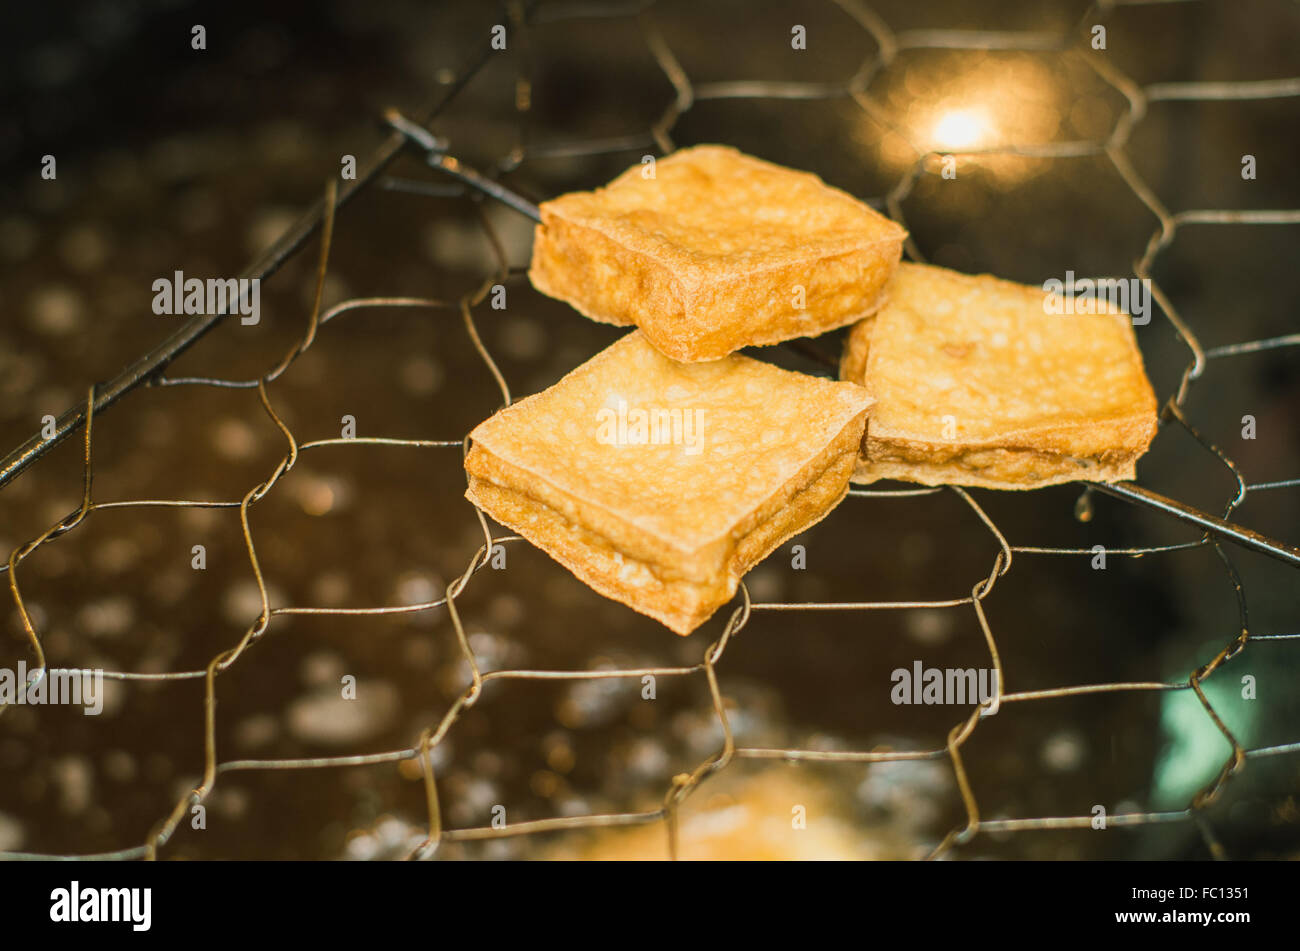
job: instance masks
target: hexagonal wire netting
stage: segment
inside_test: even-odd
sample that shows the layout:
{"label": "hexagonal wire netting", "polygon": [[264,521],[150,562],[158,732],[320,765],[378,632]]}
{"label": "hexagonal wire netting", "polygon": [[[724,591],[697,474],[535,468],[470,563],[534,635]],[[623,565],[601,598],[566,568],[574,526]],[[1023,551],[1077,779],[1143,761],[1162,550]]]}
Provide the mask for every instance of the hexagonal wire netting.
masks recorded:
{"label": "hexagonal wire netting", "polygon": [[[243,275],[266,278],[318,237],[314,306],[298,341],[257,377],[237,379],[167,373],[171,360],[220,322],[221,314],[195,318],[179,334],[113,382],[90,387],[84,406],[59,420],[56,439],[35,439],[6,460],[3,481],[11,480],[65,435],[84,438],[84,491],[80,507],[13,551],[4,570],[36,677],[90,673],[89,667],[47,665],[41,620],[25,601],[24,564],[48,545],[76,545],[77,532],[96,512],[129,508],[143,519],[161,508],[217,509],[235,514],[260,603],[241,635],[196,670],[102,671],[130,691],[172,681],[195,681],[202,687],[202,773],[142,837],[115,829],[122,846],[82,857],[119,858],[166,856],[169,844],[234,773],[394,770],[422,783],[428,821],[399,835],[395,854],[439,857],[460,843],[639,825],[662,826],[665,854],[684,849],[678,813],[693,794],[742,761],[781,761],[860,771],[905,761],[933,761],[952,771],[943,787],[958,820],[948,833],[911,843],[923,854],[943,855],[1056,830],[1091,829],[1097,824],[1087,789],[1058,815],[985,813],[970,774],[972,742],[990,726],[977,707],[962,712],[940,743],[918,749],[887,741],[860,749],[829,741],[801,747],[750,744],[732,728],[746,709],[728,696],[724,661],[755,619],[765,615],[792,629],[833,613],[862,618],[879,612],[970,613],[986,664],[1000,673],[1002,715],[1029,707],[1051,720],[1064,700],[1094,696],[1185,694],[1196,699],[1200,718],[1225,742],[1226,756],[1178,807],[1122,806],[1106,817],[1113,828],[1185,824],[1212,856],[1226,855],[1213,808],[1238,775],[1260,761],[1286,761],[1300,753],[1300,725],[1292,719],[1286,733],[1250,746],[1233,726],[1237,677],[1253,653],[1286,650],[1299,633],[1251,628],[1238,558],[1250,550],[1285,566],[1277,586],[1296,585],[1297,549],[1237,525],[1234,514],[1248,499],[1296,491],[1300,478],[1256,481],[1197,427],[1192,398],[1219,374],[1250,373],[1250,358],[1300,347],[1300,332],[1207,345],[1155,276],[1156,263],[1189,229],[1284,229],[1300,224],[1300,209],[1170,209],[1130,160],[1131,141],[1158,103],[1227,103],[1244,109],[1263,100],[1300,97],[1300,76],[1253,81],[1137,82],[1118,70],[1096,46],[1096,26],[1110,23],[1121,4],[1097,3],[1064,32],[895,29],[866,2],[835,0],[865,57],[845,81],[697,80],[681,65],[650,4],[509,4],[504,11],[508,48],[496,51],[486,35],[461,71],[447,76],[422,127],[439,132],[439,117],[500,57],[515,73],[505,90],[519,123],[515,144],[496,163],[480,166],[491,182],[516,180],[535,163],[570,161],[587,188],[600,182],[586,163],[611,157],[621,165],[674,150],[683,120],[702,107],[726,101],[830,102],[854,111],[898,176],[886,193],[869,200],[901,223],[926,216],[956,170],[955,181],[986,174],[1006,196],[1023,187],[1032,166],[1041,198],[1069,163],[1097,161],[1117,177],[1155,227],[1145,247],[1134,246],[1132,275],[1150,281],[1159,312],[1140,339],[1145,350],[1157,327],[1168,331],[1183,355],[1181,372],[1163,396],[1160,446],[1203,481],[1221,476],[1214,515],[1138,488],[1080,487],[1074,515],[1087,524],[1099,490],[1119,493],[1111,518],[1164,508],[1138,532],[1163,523],[1185,532],[1186,540],[1036,546],[1003,531],[985,508],[1021,504],[1016,496],[984,505],[963,488],[854,488],[831,522],[853,511],[954,500],[973,517],[949,526],[988,550],[987,569],[952,583],[949,597],[894,600],[762,599],[746,589],[712,622],[719,630],[682,641],[697,659],[683,664],[576,664],[569,669],[527,669],[486,658],[461,605],[497,552],[520,547],[521,538],[501,532],[476,512],[482,542],[459,574],[427,598],[396,605],[337,606],[273,605],[258,549],[261,533],[253,514],[303,458],[331,447],[343,452],[399,451],[435,455],[438,465],[459,473],[466,437],[454,430],[423,438],[369,436],[301,439],[276,409],[276,383],[343,318],[376,311],[456,316],[505,405],[517,394],[478,330],[494,285],[518,287],[526,270],[499,238],[483,194],[427,168],[447,165],[440,148],[462,156],[460,141],[445,145],[389,114],[394,131],[352,178],[329,183],[321,200]],[[448,791],[440,784],[439,749],[499,681],[612,682],[638,692],[647,679],[695,681],[707,690],[713,748],[691,767],[675,771],[647,808],[588,813],[570,804],[553,816],[445,827]],[[322,615],[361,620],[437,613],[465,678],[450,703],[404,748],[285,758],[230,758],[218,742],[222,687],[232,669],[258,663],[258,647],[294,616]],[[1184,676],[1165,680],[1132,663],[1111,680],[1020,689],[1017,647],[999,649],[998,620],[985,603],[1018,565],[1036,559],[1072,559],[1091,568],[1074,576],[1073,598],[1089,602],[1106,573],[1094,571],[1099,550],[1114,561],[1183,558],[1190,551],[1212,552],[1223,574],[1223,600],[1237,605],[1217,647]],[[284,444],[283,458],[239,499],[99,499],[92,490],[101,413],[139,386],[246,390]],[[362,192],[378,189],[462,203],[475,214],[492,247],[494,266],[475,288],[455,299],[356,296],[325,307],[321,298],[341,228],[335,210]],[[935,53],[987,53],[984,69],[995,75],[995,57],[1027,55],[1067,86],[1086,76],[1119,97],[1113,120],[1094,137],[1028,136],[1026,143],[988,142],[949,123],[948,140],[936,142],[893,106],[902,63]],[[545,140],[545,119],[534,119],[535,74],[546,64],[539,32],[578,21],[596,30],[633,29],[671,88],[668,105],[648,131]],[[1017,129],[1031,123],[1033,104],[1011,78],[1013,95],[992,99],[994,113],[974,116],[938,102],[930,113]],[[428,159],[425,176],[394,177],[385,170],[397,155]],[[1277,727],[1297,711],[1263,692],[1256,702]],[[919,262],[937,257],[914,226],[906,256]],[[872,652],[871,639],[841,637],[839,650]],[[801,355],[832,366],[835,357],[816,343]],[[1294,799],[1274,815],[1294,835]],[[376,467],[366,491],[382,495],[386,471]],[[351,547],[358,559],[369,555],[363,539]],[[276,803],[253,801],[248,808],[276,811]],[[1213,694],[1208,685],[1225,681],[1232,690]],[[939,258],[964,260],[950,245]],[[1144,620],[1124,635],[1141,638]],[[1295,428],[1294,404],[1282,424]]]}

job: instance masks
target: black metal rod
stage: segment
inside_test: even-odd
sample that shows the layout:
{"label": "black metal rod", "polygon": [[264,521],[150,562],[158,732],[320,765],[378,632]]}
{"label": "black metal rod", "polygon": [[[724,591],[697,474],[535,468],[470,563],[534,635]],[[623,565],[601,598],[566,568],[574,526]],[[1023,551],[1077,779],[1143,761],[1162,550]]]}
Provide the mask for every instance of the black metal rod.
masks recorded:
{"label": "black metal rod", "polygon": [[542,219],[537,205],[531,202],[497,182],[485,177],[473,169],[460,163],[456,158],[444,155],[430,155],[427,160],[429,165],[503,203],[540,224]]}
{"label": "black metal rod", "polygon": [[[107,409],[128,393],[158,377],[168,364],[214,328],[229,312],[198,316],[187,321],[174,333],[107,382],[97,385],[92,411],[97,414]],[[240,279],[266,279],[313,236],[325,218],[325,199],[324,195],[316,200],[270,248],[239,274]],[[38,432],[0,460],[0,488],[13,480],[42,456],[84,425],[86,413],[84,401],[62,414],[56,421],[54,432],[48,439]],[[356,179],[342,181],[337,191],[336,210],[344,205],[379,174],[401,151],[409,138],[395,130],[366,160],[358,170]],[[459,73],[458,78],[441,92],[426,112],[425,122],[430,121],[449,105],[492,54],[490,38],[484,42]]]}
{"label": "black metal rod", "polygon": [[1300,566],[1300,549],[1207,513],[1130,482],[1113,483],[1087,483],[1090,487],[1116,497],[1152,508],[1198,526],[1213,534],[1295,566]]}
{"label": "black metal rod", "polygon": [[446,153],[448,143],[434,136],[422,125],[408,120],[396,110],[390,109],[385,114],[386,121],[396,130],[424,151],[427,164],[475,190],[500,202],[540,224],[541,216],[537,205],[498,182],[485,176]]}

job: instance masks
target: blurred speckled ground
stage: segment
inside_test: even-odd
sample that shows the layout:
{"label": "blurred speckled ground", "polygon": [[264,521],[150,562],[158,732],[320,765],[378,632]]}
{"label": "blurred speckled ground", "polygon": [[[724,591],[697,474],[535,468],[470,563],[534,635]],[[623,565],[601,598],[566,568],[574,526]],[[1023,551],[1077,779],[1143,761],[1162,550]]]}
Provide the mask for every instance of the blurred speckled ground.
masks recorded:
{"label": "blurred speckled ground", "polygon": [[[488,3],[301,2],[245,11],[146,1],[22,7],[0,41],[0,449],[14,446],[175,328],[149,311],[155,277],[235,274],[317,195],[344,153],[364,155],[380,140],[383,107],[417,110],[499,16]],[[510,821],[657,806],[674,774],[693,768],[721,742],[703,679],[661,680],[657,702],[642,702],[636,682],[493,683],[435,753],[447,826],[483,825],[505,803]],[[238,640],[260,605],[234,510],[101,511],[22,565],[22,588],[53,664],[147,671],[197,669]],[[481,544],[456,452],[346,447],[313,451],[252,512],[253,532],[274,605],[369,606],[435,599]],[[394,617],[276,617],[269,634],[219,680],[218,744],[222,759],[333,755],[408,747],[465,686],[467,675],[444,610]],[[755,613],[719,668],[742,745],[856,749],[942,745],[954,711],[891,706],[889,672],[900,665],[980,666],[986,655],[973,611]],[[187,682],[111,685],[104,716],[19,707],[0,719],[0,850],[95,852],[139,844],[202,771],[202,684]],[[985,603],[1013,691],[1116,680],[1181,679],[1230,640],[1238,627],[1234,593],[1214,552],[1203,549],[1112,562],[1103,574],[1081,559],[1021,557]],[[1176,698],[1138,692],[1009,706],[975,733],[963,757],[987,818],[1181,807],[1164,799],[1212,776],[1228,747]],[[1103,158],[976,163],[951,183],[925,177],[903,206],[915,241],[936,263],[1033,282],[1065,272],[1126,274],[1156,223]],[[942,762],[863,766],[735,765],[703,787],[683,824],[684,855],[902,856],[924,852],[964,818],[950,769]],[[336,436],[345,413],[364,435],[457,439],[500,402],[455,313],[372,310],[341,316],[270,390],[275,407],[301,440]],[[513,148],[645,133],[673,96],[631,17],[546,23],[477,78],[435,127],[460,157],[487,169]],[[778,551],[747,579],[755,600],[878,600],[962,597],[989,570],[996,544],[954,495],[850,502],[806,535],[808,571]],[[204,833],[182,827],[163,854],[173,857],[370,857],[402,854],[425,819],[418,769],[378,768],[229,774],[219,780]],[[285,445],[252,391],[176,388],[138,391],[95,422],[95,498],[238,498],[273,470]],[[506,572],[481,573],[457,604],[488,669],[692,664],[722,629],[725,611],[687,640],[589,591],[538,551],[514,545]],[[1297,98],[1252,102],[1156,104],[1135,133],[1128,155],[1168,208],[1296,208]],[[1035,142],[1104,136],[1123,106],[1116,91],[1052,53],[906,52],[871,88],[905,123],[988,96],[1006,134]],[[482,280],[491,258],[469,202],[372,187],[339,215],[326,302],[371,295],[457,296]],[[873,47],[834,4],[661,3],[651,15],[693,82],[767,78],[840,83]],[[1124,7],[1109,19],[1109,61],[1140,83],[1292,76],[1300,11],[1282,2]],[[1296,228],[1189,228],[1160,259],[1156,275],[1207,347],[1296,331]],[[678,145],[717,140],[807,170],[864,198],[880,199],[903,172],[903,152],[848,99],[701,101],[672,128]],[[1294,349],[1215,362],[1187,403],[1194,422],[1257,483],[1300,475],[1300,378]],[[618,336],[512,278],[507,311],[479,311],[483,336],[517,395],[543,388]],[[1192,541],[1188,529],[1104,498],[1087,524],[1073,518],[1077,487],[1026,494],[973,493],[1014,545],[1120,546]],[[174,373],[245,378],[272,367],[306,326],[314,249],[265,284],[260,326],[224,325],[176,364]],[[1294,855],[1300,844],[1296,756],[1253,761],[1206,817],[1230,856]],[[979,837],[960,857],[1205,857],[1202,836],[1186,826]],[[1300,741],[1297,651],[1286,642],[1253,647],[1241,671],[1259,677],[1260,700],[1215,699],[1249,746]],[[77,506],[81,447],[72,440],[0,493],[0,548],[7,552]],[[1083,3],[887,3],[873,6],[894,29],[1065,30],[1085,12]],[[1216,511],[1234,491],[1226,470],[1182,433],[1163,432],[1139,472],[1144,484]],[[1246,588],[1252,631],[1300,632],[1297,575],[1264,557],[1229,549]],[[506,181],[535,198],[602,183],[648,150],[640,145],[612,156],[528,158]],[[659,829],[644,834],[515,838],[444,855],[523,856],[655,854]],[[1289,489],[1255,494],[1237,515],[1243,523],[1297,544],[1300,492]],[[1160,315],[1138,337],[1162,399],[1176,383],[1187,353]],[[486,208],[516,266],[526,265],[531,227],[507,211]],[[16,611],[6,603],[0,666],[28,657]],[[521,131],[513,83],[523,54],[533,62],[532,108]],[[793,802],[811,803],[809,837],[781,836]],[[362,699],[344,705],[335,686],[345,672],[359,677]],[[418,161],[402,158],[392,176],[429,181]],[[817,368],[778,348],[761,355],[813,373]],[[809,50],[789,49],[790,23],[808,27]],[[208,50],[188,49],[193,22],[207,24]],[[56,183],[35,174],[44,153],[58,156]],[[1240,180],[1241,154],[1257,156],[1259,180]],[[1241,415],[1257,417],[1258,439],[1240,439]],[[194,544],[207,547],[207,570],[190,569]],[[1037,93],[997,99],[1000,82]]]}

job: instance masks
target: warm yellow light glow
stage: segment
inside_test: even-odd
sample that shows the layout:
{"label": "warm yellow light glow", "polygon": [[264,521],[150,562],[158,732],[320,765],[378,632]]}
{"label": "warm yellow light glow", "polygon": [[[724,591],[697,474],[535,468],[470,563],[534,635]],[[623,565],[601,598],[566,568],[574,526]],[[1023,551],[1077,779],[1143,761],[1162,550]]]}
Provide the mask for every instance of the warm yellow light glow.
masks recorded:
{"label": "warm yellow light glow", "polygon": [[942,114],[935,123],[932,134],[935,147],[945,149],[959,149],[975,146],[988,132],[987,121],[984,115],[978,112],[969,110],[954,110]]}
{"label": "warm yellow light glow", "polygon": [[[875,152],[892,174],[901,174],[927,152],[980,153],[962,163],[962,174],[976,170],[1005,186],[1060,168],[1050,160],[1013,154],[1014,147],[1034,147],[1069,137],[1103,138],[1114,119],[1104,91],[1087,87],[1100,105],[1078,110],[1078,118],[1072,114],[1079,93],[1064,76],[1042,61],[1039,53],[1009,53],[974,57],[964,54],[942,61],[908,63],[901,77],[872,89],[884,118],[866,114],[860,127],[862,145],[867,152]],[[927,171],[938,174],[944,166],[927,164]]]}

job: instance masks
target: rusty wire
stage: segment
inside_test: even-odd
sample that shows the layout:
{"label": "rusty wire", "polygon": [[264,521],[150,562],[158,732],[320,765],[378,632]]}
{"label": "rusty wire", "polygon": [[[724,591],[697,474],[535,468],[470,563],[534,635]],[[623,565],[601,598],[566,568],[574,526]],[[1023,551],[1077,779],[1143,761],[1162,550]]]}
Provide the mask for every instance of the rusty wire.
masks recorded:
{"label": "rusty wire", "polygon": [[[262,409],[286,440],[286,453],[268,477],[236,501],[154,499],[96,502],[92,498],[95,386],[88,390],[84,434],[84,486],[80,508],[12,552],[3,570],[36,664],[28,686],[49,672],[40,638],[22,597],[18,568],[36,549],[73,530],[96,510],[127,507],[238,507],[244,542],[260,595],[262,608],[235,645],[215,656],[203,670],[149,673],[102,671],[104,678],[128,681],[204,680],[204,765],[201,781],[152,827],[144,842],[105,853],[58,857],[89,859],[156,858],[191,806],[204,802],[223,774],[254,770],[313,770],[418,761],[425,791],[427,834],[410,857],[432,858],[442,843],[583,829],[663,823],[669,856],[678,854],[677,809],[710,776],[739,759],[842,764],[948,759],[967,819],[941,841],[930,857],[941,856],[982,833],[1089,828],[1092,815],[983,819],[963,765],[962,748],[977,729],[985,711],[978,706],[952,727],[943,746],[930,749],[861,751],[741,747],[734,741],[716,665],[754,612],[898,610],[971,606],[984,639],[1002,705],[1094,694],[1191,690],[1232,749],[1219,772],[1182,810],[1129,812],[1107,817],[1113,827],[1184,822],[1195,824],[1212,855],[1224,855],[1203,811],[1253,758],[1300,754],[1300,741],[1246,749],[1221,718],[1202,685],[1256,641],[1300,640],[1300,634],[1251,632],[1235,566],[1222,544],[1208,533],[1192,543],[1108,549],[1107,554],[1141,556],[1208,546],[1218,555],[1237,593],[1242,626],[1212,660],[1177,681],[1108,682],[1004,693],[1003,660],[982,603],[1019,556],[1091,556],[1094,550],[1013,545],[969,494],[960,488],[851,489],[847,505],[870,505],[876,500],[951,492],[972,510],[998,547],[989,571],[964,594],[941,600],[812,603],[752,602],[745,585],[720,637],[690,666],[584,670],[481,670],[456,606],[457,598],[488,563],[495,547],[523,541],[516,535],[494,535],[483,512],[476,510],[484,541],[461,574],[447,585],[443,597],[415,604],[358,608],[271,607],[249,523],[248,509],[268,494],[304,453],[323,446],[399,446],[423,450],[468,450],[468,438],[432,440],[361,437],[300,442],[276,412],[268,389],[333,320],[353,310],[384,307],[459,312],[465,331],[508,406],[511,389],[478,334],[473,311],[512,271],[501,244],[481,210],[478,218],[491,243],[498,267],[474,291],[454,301],[418,298],[351,299],[321,312],[321,292],[328,268],[337,184],[326,185],[315,298],[303,336],[268,372],[254,380],[162,376],[152,382],[161,386],[205,386],[256,389]],[[1059,159],[1104,156],[1156,221],[1155,232],[1133,266],[1133,275],[1150,281],[1154,298],[1190,356],[1181,379],[1163,406],[1162,425],[1177,424],[1214,455],[1233,477],[1237,491],[1225,504],[1225,518],[1251,493],[1300,487],[1300,478],[1250,483],[1229,457],[1198,433],[1183,411],[1188,393],[1209,362],[1260,351],[1300,346],[1300,333],[1205,349],[1150,273],[1154,260],[1189,226],[1279,226],[1300,224],[1300,210],[1168,210],[1131,165],[1124,148],[1152,101],[1252,100],[1300,96],[1300,77],[1250,82],[1168,82],[1142,86],[1084,50],[1084,31],[1119,7],[1143,1],[1099,0],[1066,34],[930,30],[897,33],[861,0],[832,0],[875,42],[876,49],[845,84],[759,81],[692,83],[654,23],[650,3],[625,4],[611,12],[581,4],[545,4],[529,16],[521,5],[508,5],[515,31],[569,17],[604,16],[635,18],[648,49],[675,91],[674,99],[646,135],[547,147],[531,154],[597,154],[656,148],[662,153],[673,151],[672,127],[697,102],[721,98],[852,99],[870,119],[909,142],[916,160],[882,200],[892,217],[905,225],[902,204],[921,178],[946,156],[974,162],[995,154]],[[723,740],[721,747],[692,770],[674,776],[659,808],[633,812],[558,817],[494,826],[446,829],[431,753],[465,711],[478,702],[487,681],[631,679],[646,677],[704,677]],[[408,748],[351,755],[293,759],[220,760],[216,743],[217,679],[261,639],[279,615],[312,614],[369,616],[427,611],[445,606],[471,677],[469,687]],[[928,151],[910,140],[871,93],[872,85],[902,51],[918,49],[1048,51],[1083,61],[1124,98],[1128,106],[1105,139],[971,150]],[[531,155],[521,144],[499,166],[511,171]],[[480,59],[455,85],[465,86],[485,62]],[[50,858],[32,853],[0,853],[6,859]],[[909,236],[908,256],[925,260]],[[60,673],[91,673],[80,668],[57,668]],[[389,180],[386,187],[422,187]]]}

